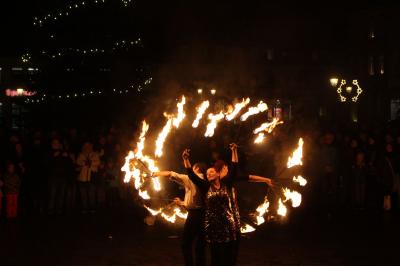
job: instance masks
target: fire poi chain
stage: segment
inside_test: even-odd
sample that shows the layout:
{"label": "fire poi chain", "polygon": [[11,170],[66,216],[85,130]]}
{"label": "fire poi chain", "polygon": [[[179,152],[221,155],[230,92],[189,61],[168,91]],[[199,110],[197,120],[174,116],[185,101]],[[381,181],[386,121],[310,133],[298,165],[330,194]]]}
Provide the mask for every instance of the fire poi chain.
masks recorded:
{"label": "fire poi chain", "polygon": [[[177,104],[177,110],[175,114],[171,114],[163,113],[166,120],[165,124],[159,133],[156,139],[155,144],[154,158],[143,153],[146,142],[146,136],[150,126],[144,120],[142,123],[142,129],[135,150],[129,152],[125,159],[125,163],[121,169],[125,174],[124,183],[132,182],[140,197],[144,200],[143,206],[148,210],[151,215],[155,216],[159,215],[167,221],[173,223],[178,219],[187,219],[187,212],[173,202],[156,210],[149,207],[148,203],[152,198],[148,191],[151,181],[155,194],[162,190],[160,182],[157,177],[150,178],[151,173],[159,171],[157,165],[158,161],[163,155],[163,148],[168,136],[175,130],[178,130],[180,126],[187,116],[184,109],[186,102],[185,96],[182,96],[180,101]],[[246,98],[230,107],[225,113],[223,110],[215,114],[211,113],[205,114],[210,106],[210,102],[207,100],[198,105],[196,109],[197,113],[192,123],[192,128],[198,128],[202,120],[207,120],[206,130],[204,134],[205,137],[212,137],[219,122],[225,118],[228,121],[232,121],[242,113],[246,106],[250,104],[250,98]],[[302,198],[300,193],[283,186],[279,191],[273,190],[274,193],[278,193],[282,195],[278,201],[277,215],[286,216],[287,210],[285,203],[290,201],[293,208],[300,206]],[[271,122],[267,122],[263,123],[253,131],[256,136],[254,143],[261,143],[266,139],[266,134],[270,134],[276,126],[284,123],[275,117]],[[303,138],[299,138],[298,146],[288,158],[287,169],[298,165],[302,165],[303,147]],[[264,112],[268,110],[268,105],[261,101],[257,105],[248,107],[246,111],[240,116],[240,120],[244,122],[250,117]],[[265,196],[264,202],[256,208],[254,222],[255,225],[260,225],[265,222],[264,216],[269,212],[270,204]],[[294,176],[291,181],[297,183],[301,186],[305,186],[307,182],[305,178],[301,176]],[[248,224],[242,223],[241,233],[245,233],[255,231],[254,227]]]}

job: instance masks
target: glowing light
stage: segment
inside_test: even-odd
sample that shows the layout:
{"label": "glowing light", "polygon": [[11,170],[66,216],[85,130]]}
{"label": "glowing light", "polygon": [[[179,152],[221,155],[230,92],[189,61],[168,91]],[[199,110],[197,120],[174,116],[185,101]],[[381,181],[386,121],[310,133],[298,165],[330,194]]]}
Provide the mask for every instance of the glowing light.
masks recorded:
{"label": "glowing light", "polygon": [[227,114],[226,115],[226,120],[230,121],[234,119],[239,113],[243,108],[249,104],[250,100],[249,98],[245,98],[247,99],[242,99],[242,102],[236,103],[233,110]]}
{"label": "glowing light", "polygon": [[267,213],[270,205],[267,198],[265,196],[264,202],[260,205],[257,207],[256,212],[259,214],[256,217],[257,221],[256,222],[257,225],[259,225],[265,222],[265,220],[263,216]]}
{"label": "glowing light", "polygon": [[159,210],[154,210],[144,205],[145,208],[154,216],[155,216],[161,213],[162,211],[161,207]]}
{"label": "glowing light", "polygon": [[177,105],[178,109],[178,113],[176,118],[175,119],[173,115],[169,115],[165,113],[164,112],[164,116],[168,119],[165,125],[159,135],[156,141],[156,148],[155,153],[156,157],[161,157],[163,154],[163,147],[166,140],[166,138],[169,134],[174,125],[177,129],[186,115],[185,114],[183,110],[183,107],[186,102],[185,98],[186,97],[182,96],[182,100]]}
{"label": "glowing light", "polygon": [[300,186],[305,186],[307,184],[307,180],[305,179],[301,176],[296,176],[298,177],[293,177],[293,181],[300,184]]}
{"label": "glowing light", "polygon": [[208,100],[207,101],[203,101],[201,105],[196,108],[197,110],[197,114],[195,119],[192,124],[193,129],[194,128],[197,128],[199,124],[199,122],[203,116],[205,112],[208,108],[210,104]]}
{"label": "glowing light", "polygon": [[263,131],[268,132],[266,133],[271,133],[276,126],[280,124],[283,124],[283,121],[280,121],[279,118],[274,118],[271,122],[263,123],[260,127],[256,128],[253,132],[255,134],[257,134]]}
{"label": "glowing light", "polygon": [[259,132],[255,140],[254,139],[254,143],[259,144],[263,142],[265,138],[265,134],[261,132],[260,134]]}
{"label": "glowing light", "polygon": [[249,107],[248,111],[241,116],[241,120],[244,121],[246,121],[250,116],[258,114],[267,110],[268,110],[268,108],[267,104],[261,101],[260,101],[257,106],[251,107]]}
{"label": "glowing light", "polygon": [[240,230],[242,234],[243,234],[255,231],[255,228],[247,224],[245,224],[241,226]]}
{"label": "glowing light", "polygon": [[173,119],[173,124],[175,128],[178,128],[183,119],[185,118],[186,114],[184,112],[183,108],[186,102],[185,96],[182,96],[182,100],[177,105],[178,109],[178,113],[176,118]]}
{"label": "glowing light", "polygon": [[140,197],[141,197],[146,200],[149,200],[150,198],[150,197],[147,191],[143,191],[139,190],[139,192],[138,192]]}
{"label": "glowing light", "polygon": [[221,112],[217,114],[209,114],[208,118],[210,121],[208,125],[204,136],[207,137],[212,137],[214,134],[215,128],[217,127],[217,123],[224,118],[224,115],[221,110]]}
{"label": "glowing light", "polygon": [[214,95],[216,94],[216,90],[215,89],[211,89],[210,92],[213,96]]}
{"label": "glowing light", "polygon": [[284,188],[283,191],[284,196],[285,194],[286,199],[283,201],[285,202],[289,200],[292,202],[292,207],[296,208],[296,207],[300,206],[300,205],[302,201],[302,195],[296,191],[292,191],[287,188]]}
{"label": "glowing light", "polygon": [[338,83],[338,78],[331,78],[330,81],[330,83],[332,87],[336,87]]}
{"label": "glowing light", "polygon": [[303,147],[304,142],[302,138],[300,138],[298,143],[298,147],[292,154],[292,156],[289,156],[287,164],[287,168],[290,168],[297,165],[302,165]]}
{"label": "glowing light", "polygon": [[285,205],[283,204],[282,199],[279,199],[278,203],[278,207],[277,214],[284,217],[284,215],[285,217],[287,213],[287,209]]}

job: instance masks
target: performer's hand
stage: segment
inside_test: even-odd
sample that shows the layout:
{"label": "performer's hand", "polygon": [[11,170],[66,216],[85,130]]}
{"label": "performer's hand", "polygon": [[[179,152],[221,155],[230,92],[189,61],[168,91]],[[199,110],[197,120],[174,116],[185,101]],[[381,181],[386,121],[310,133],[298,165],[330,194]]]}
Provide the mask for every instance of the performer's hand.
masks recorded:
{"label": "performer's hand", "polygon": [[266,184],[271,187],[274,187],[274,185],[271,179],[270,178],[266,178]]}
{"label": "performer's hand", "polygon": [[185,149],[182,154],[182,158],[185,160],[188,160],[190,156],[190,149]]}
{"label": "performer's hand", "polygon": [[235,143],[231,143],[229,146],[229,147],[232,151],[236,151],[238,147],[239,146]]}

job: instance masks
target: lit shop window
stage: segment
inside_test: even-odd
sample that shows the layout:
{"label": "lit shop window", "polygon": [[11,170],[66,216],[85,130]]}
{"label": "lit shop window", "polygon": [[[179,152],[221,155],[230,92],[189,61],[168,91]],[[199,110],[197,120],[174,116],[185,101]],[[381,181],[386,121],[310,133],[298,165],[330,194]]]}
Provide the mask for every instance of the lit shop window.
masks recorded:
{"label": "lit shop window", "polygon": [[379,59],[379,72],[382,76],[385,72],[384,67],[384,56],[380,56]]}
{"label": "lit shop window", "polygon": [[369,56],[368,61],[368,71],[369,75],[373,76],[375,74],[374,69],[374,60],[373,56]]}

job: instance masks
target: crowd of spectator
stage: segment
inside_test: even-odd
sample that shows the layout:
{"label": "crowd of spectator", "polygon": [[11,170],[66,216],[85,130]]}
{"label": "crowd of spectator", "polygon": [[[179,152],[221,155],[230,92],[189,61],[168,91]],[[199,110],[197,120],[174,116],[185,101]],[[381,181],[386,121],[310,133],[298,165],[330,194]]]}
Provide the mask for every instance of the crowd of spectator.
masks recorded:
{"label": "crowd of spectator", "polygon": [[[319,126],[311,126],[305,130],[289,124],[284,129],[276,129],[275,133],[268,135],[267,148],[263,150],[261,145],[255,147],[252,138],[245,137],[245,130],[238,136],[238,129],[234,127],[229,129],[221,127],[220,136],[213,139],[206,139],[199,133],[180,133],[166,143],[166,149],[171,149],[176,158],[163,165],[171,170],[178,170],[180,159],[178,155],[180,150],[189,146],[197,154],[210,160],[225,159],[228,150],[224,151],[223,147],[234,141],[238,141],[241,148],[241,161],[255,173],[274,178],[279,178],[279,171],[286,162],[287,153],[282,152],[289,142],[291,146],[299,135],[305,139],[305,150],[303,173],[308,179],[309,183],[306,197],[305,207],[311,206],[330,211],[337,209],[349,209],[371,211],[399,210],[400,192],[400,131],[394,126],[370,130],[359,126],[350,130],[324,130]],[[22,215],[36,214],[57,215],[68,212],[93,213],[101,209],[120,205],[130,187],[123,183],[123,174],[120,170],[128,150],[135,148],[135,137],[139,132],[124,134],[114,127],[89,134],[76,129],[47,131],[37,130],[24,134],[16,132],[2,133],[0,139],[2,147],[0,156],[0,217],[12,218]]]}

